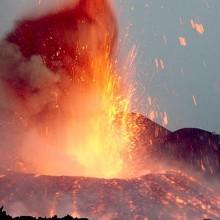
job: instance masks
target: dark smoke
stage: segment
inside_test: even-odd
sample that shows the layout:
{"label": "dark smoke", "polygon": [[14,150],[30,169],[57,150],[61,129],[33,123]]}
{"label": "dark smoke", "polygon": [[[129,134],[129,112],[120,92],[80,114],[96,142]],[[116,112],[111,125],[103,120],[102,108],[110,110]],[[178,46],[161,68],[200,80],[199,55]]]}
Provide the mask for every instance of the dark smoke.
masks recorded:
{"label": "dark smoke", "polygon": [[71,74],[74,78],[79,73],[78,68],[87,69],[91,59],[98,53],[104,51],[107,42],[112,50],[117,37],[116,23],[114,17],[108,4],[105,0],[97,0],[93,1],[85,0],[81,0],[77,5],[61,11],[57,13],[50,14],[38,19],[33,20],[31,19],[27,19],[18,23],[16,29],[7,36],[7,41],[17,44],[24,57],[29,58],[34,55],[40,55],[44,63],[47,67],[56,72],[65,70],[67,74]]}

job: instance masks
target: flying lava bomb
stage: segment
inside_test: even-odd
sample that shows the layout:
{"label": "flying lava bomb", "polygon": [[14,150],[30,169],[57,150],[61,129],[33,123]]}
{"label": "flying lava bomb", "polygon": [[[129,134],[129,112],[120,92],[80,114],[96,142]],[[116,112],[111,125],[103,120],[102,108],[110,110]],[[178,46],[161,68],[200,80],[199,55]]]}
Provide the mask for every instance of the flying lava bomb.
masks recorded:
{"label": "flying lava bomb", "polygon": [[172,132],[137,113],[132,113],[131,107],[135,89],[129,77],[135,57],[134,49],[126,58],[126,71],[119,73],[119,62],[117,58],[118,36],[117,22],[111,4],[106,0],[80,0],[40,15],[28,16],[17,22],[14,29],[0,43],[0,150],[0,204],[4,205],[8,213],[14,216],[21,215],[49,216],[70,214],[74,216],[102,220],[117,220],[121,219],[142,220],[178,220],[210,218],[216,219],[220,218],[220,196],[213,186],[201,177],[214,177],[219,173],[220,156],[219,158],[220,140],[219,135],[197,129],[184,129]]}

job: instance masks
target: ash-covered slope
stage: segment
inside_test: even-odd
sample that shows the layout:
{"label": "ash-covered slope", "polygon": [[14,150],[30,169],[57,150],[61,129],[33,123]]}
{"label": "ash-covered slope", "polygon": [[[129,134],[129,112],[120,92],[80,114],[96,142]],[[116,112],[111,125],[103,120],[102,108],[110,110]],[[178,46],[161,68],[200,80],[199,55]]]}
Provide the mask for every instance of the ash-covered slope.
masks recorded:
{"label": "ash-covered slope", "polygon": [[141,115],[137,114],[131,114],[131,118],[136,121],[136,123],[140,128],[140,132],[137,133],[136,138],[136,146],[134,152],[135,158],[139,158],[139,161],[142,161],[143,166],[147,166],[150,161],[161,161],[159,162],[165,164],[169,167],[178,167],[178,169],[183,169],[192,171],[196,171],[203,175],[207,177],[215,177],[219,176],[220,170],[220,135],[211,132],[196,128],[185,128],[172,132],[152,121]]}
{"label": "ash-covered slope", "polygon": [[164,154],[169,160],[171,162],[176,160],[181,161],[188,165],[188,167],[200,171],[206,175],[211,176],[218,176],[220,171],[220,135],[206,131],[201,129],[191,128],[184,128],[171,133],[168,135],[166,137],[163,144],[165,148],[161,148]]}
{"label": "ash-covered slope", "polygon": [[92,219],[112,219],[116,220],[126,219],[130,220],[137,219],[167,220],[186,219],[196,220],[205,218],[220,219],[220,200],[211,189],[206,188],[192,178],[179,172],[167,172],[162,174],[151,174],[138,178],[126,180],[120,179],[114,179],[110,180],[81,177],[65,177],[37,176],[25,174],[11,173],[5,173],[1,175],[0,182],[0,201],[6,208],[7,212],[13,215],[34,215],[41,216],[57,214],[62,216],[68,213],[73,215],[89,217]]}

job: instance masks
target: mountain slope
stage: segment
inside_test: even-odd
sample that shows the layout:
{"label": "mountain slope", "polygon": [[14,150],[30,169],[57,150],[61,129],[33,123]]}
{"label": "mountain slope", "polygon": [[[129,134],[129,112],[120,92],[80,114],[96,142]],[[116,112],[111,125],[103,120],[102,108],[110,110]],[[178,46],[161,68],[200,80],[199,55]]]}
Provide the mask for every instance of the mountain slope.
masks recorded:
{"label": "mountain slope", "polygon": [[0,182],[0,194],[1,202],[5,207],[8,213],[13,215],[28,214],[40,216],[51,215],[55,213],[62,216],[68,214],[87,217],[91,219],[112,219],[117,220],[126,219],[130,220],[137,219],[143,220],[146,219],[163,220],[186,219],[197,220],[207,217],[215,219],[220,218],[220,200],[213,191],[203,186],[192,178],[180,172],[165,172],[167,173],[145,175],[139,178],[129,179],[110,179],[112,180],[81,177],[63,177],[41,176],[28,175],[15,173],[5,173],[1,175]]}

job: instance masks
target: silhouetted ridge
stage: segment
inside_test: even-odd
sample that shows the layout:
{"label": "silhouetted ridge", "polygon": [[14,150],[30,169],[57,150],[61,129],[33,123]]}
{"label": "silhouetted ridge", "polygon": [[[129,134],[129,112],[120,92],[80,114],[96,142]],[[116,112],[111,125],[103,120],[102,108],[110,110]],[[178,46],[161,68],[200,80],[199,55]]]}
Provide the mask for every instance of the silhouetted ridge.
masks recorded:
{"label": "silhouetted ridge", "polygon": [[4,207],[2,206],[0,209],[0,219],[3,220],[13,220],[11,219],[16,220],[88,220],[88,218],[73,218],[72,216],[68,215],[62,218],[58,218],[56,215],[50,218],[42,217],[38,217],[38,218],[30,216],[22,216],[16,217],[14,218],[7,214],[6,211],[3,210]]}
{"label": "silhouetted ridge", "polygon": [[200,129],[196,128],[184,128],[171,133],[165,137],[162,150],[164,154],[171,160],[176,160],[184,163],[188,166],[204,173],[208,175],[215,175],[219,173],[220,169],[220,136],[214,133]]}
{"label": "silhouetted ridge", "polygon": [[[214,140],[214,139],[218,140],[220,137],[220,135],[218,135],[212,132],[207,131],[202,129],[196,128],[184,128],[177,130],[173,132],[169,135],[168,134],[167,139],[176,139],[178,142],[178,138],[181,142],[181,139],[186,138],[190,139],[190,138],[194,137],[194,141],[195,139],[199,140],[210,139],[210,138]],[[220,142],[219,143],[220,145]]]}
{"label": "silhouetted ridge", "polygon": [[152,121],[146,117],[140,114],[134,113],[130,113],[128,119],[138,125],[139,129],[134,138],[135,140],[135,147],[133,151],[134,155],[134,160],[141,168],[148,167],[148,164],[153,161],[153,163],[158,164],[165,162],[169,167],[174,167],[178,169],[182,169],[198,171],[203,175],[208,176],[215,176],[220,174],[220,135],[204,130],[197,128],[185,128],[177,130],[172,132],[158,124]]}

